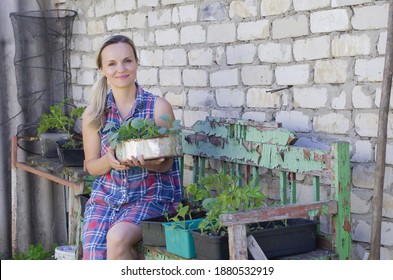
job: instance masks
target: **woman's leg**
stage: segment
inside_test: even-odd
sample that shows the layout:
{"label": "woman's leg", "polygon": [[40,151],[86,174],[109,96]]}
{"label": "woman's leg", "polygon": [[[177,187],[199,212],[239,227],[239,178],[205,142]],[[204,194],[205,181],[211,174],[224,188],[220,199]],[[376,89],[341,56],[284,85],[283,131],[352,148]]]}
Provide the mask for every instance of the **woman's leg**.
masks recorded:
{"label": "woman's leg", "polygon": [[107,259],[112,260],[127,260],[138,259],[138,255],[135,249],[134,250],[134,246],[142,237],[142,233],[141,228],[137,225],[127,222],[120,222],[112,226],[107,235]]}

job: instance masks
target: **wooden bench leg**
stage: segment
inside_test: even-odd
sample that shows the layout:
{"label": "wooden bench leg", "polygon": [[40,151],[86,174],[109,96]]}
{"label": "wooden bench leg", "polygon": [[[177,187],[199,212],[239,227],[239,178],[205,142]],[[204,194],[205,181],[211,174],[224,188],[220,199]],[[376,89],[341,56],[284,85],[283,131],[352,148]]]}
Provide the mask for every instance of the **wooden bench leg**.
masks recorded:
{"label": "wooden bench leg", "polygon": [[246,226],[244,225],[231,225],[233,226],[228,226],[228,236],[230,260],[246,260],[248,259],[247,250],[247,245]]}

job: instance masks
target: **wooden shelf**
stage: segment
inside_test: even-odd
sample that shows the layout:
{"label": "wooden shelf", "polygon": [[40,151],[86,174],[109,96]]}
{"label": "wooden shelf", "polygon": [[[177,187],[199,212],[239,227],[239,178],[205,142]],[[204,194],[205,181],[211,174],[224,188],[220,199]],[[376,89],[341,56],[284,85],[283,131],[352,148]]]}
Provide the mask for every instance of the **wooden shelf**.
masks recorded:
{"label": "wooden shelf", "polygon": [[18,190],[17,169],[23,170],[30,173],[46,179],[69,188],[68,197],[68,244],[75,244],[77,239],[78,228],[80,225],[80,202],[75,196],[83,192],[85,178],[89,174],[80,167],[63,167],[59,159],[57,158],[47,158],[40,156],[27,156],[26,161],[18,161],[18,140],[29,141],[35,141],[38,139],[20,139],[15,136],[12,139],[12,184],[11,193],[12,215],[12,254],[14,255],[19,252],[17,247],[18,241],[18,229],[17,225],[19,220],[18,213]]}

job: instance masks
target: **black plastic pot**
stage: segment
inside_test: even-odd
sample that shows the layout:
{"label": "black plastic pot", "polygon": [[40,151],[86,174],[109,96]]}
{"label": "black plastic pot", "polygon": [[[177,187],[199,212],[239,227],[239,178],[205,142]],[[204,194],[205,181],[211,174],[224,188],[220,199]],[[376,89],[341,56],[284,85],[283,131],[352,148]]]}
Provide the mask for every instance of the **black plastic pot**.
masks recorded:
{"label": "black plastic pot", "polygon": [[[316,249],[317,241],[316,234],[318,222],[305,219],[288,219],[286,223],[282,221],[272,221],[255,224],[250,224],[248,235],[249,233],[254,237],[268,259],[272,259],[292,255],[308,252]],[[217,236],[201,235],[199,230],[191,230],[193,236],[196,251],[197,259],[229,259],[229,255],[228,236]],[[251,259],[250,253],[248,258]]]}
{"label": "black plastic pot", "polygon": [[57,150],[58,156],[63,166],[68,167],[83,167],[84,159],[84,150],[81,148],[78,149],[64,148],[61,145],[66,141],[58,141],[56,142],[57,146]]}
{"label": "black plastic pot", "polygon": [[228,235],[221,236],[207,235],[201,235],[199,228],[191,231],[192,236],[193,236],[197,259],[204,260],[229,260],[229,252]]}
{"label": "black plastic pot", "polygon": [[279,221],[265,222],[260,225],[266,229],[256,231],[251,233],[254,237],[268,259],[277,258],[285,256],[299,254],[309,252],[315,250],[317,245],[317,226],[318,222],[306,219],[288,219],[285,225],[283,221]]}

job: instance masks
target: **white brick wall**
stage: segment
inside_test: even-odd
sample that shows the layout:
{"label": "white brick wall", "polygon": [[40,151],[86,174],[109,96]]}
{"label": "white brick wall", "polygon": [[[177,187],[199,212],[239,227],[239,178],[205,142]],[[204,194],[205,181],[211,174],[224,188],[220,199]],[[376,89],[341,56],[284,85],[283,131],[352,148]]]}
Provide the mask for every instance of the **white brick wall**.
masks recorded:
{"label": "white brick wall", "polygon": [[292,61],[293,60],[292,55],[292,45],[290,44],[278,43],[266,42],[268,43],[261,43],[258,47],[258,58],[259,58],[261,62],[276,63],[287,63]]}
{"label": "white brick wall", "polygon": [[348,73],[349,61],[340,59],[336,59],[334,60],[318,60],[315,64],[315,74],[314,79],[315,83],[345,83],[348,79]]}
{"label": "white brick wall", "polygon": [[295,12],[296,11],[305,11],[323,8],[326,8],[330,6],[330,0],[315,0],[311,1],[307,0],[293,0],[293,4]]}
{"label": "white brick wall", "polygon": [[188,52],[188,56],[189,64],[192,65],[207,66],[212,65],[213,59],[213,53],[212,49],[208,49],[204,48],[206,49],[193,49]]}
{"label": "white brick wall", "polygon": [[[383,28],[387,28],[388,10],[388,4],[381,5],[369,6],[364,7],[354,8],[354,15],[352,19],[352,24],[354,29],[362,30],[366,30]],[[367,18],[367,20],[363,19]],[[379,1],[382,2],[384,1]]]}
{"label": "white brick wall", "polygon": [[260,21],[256,21],[240,23],[239,24],[237,29],[238,39],[242,41],[254,40],[266,38],[269,36],[269,21],[267,20],[258,20]]}
{"label": "white brick wall", "polygon": [[206,41],[206,31],[202,26],[198,25],[193,25],[195,26],[188,26],[181,28],[180,32],[181,44],[183,44],[202,43]]}
{"label": "white brick wall", "polygon": [[218,87],[235,86],[239,84],[238,76],[238,72],[235,68],[231,70],[223,70],[215,72],[211,74],[210,75],[210,85],[214,87]]}
{"label": "white brick wall", "polygon": [[156,42],[158,46],[165,46],[174,45],[178,44],[179,40],[179,34],[177,30],[173,28],[169,29],[161,30],[157,30],[155,33],[156,38]]}
{"label": "white brick wall", "polygon": [[236,28],[235,24],[231,23],[225,23],[223,24],[218,24],[210,25],[208,26],[207,35],[207,42],[210,43],[227,43],[234,42],[236,38]]}
{"label": "white brick wall", "polygon": [[335,134],[346,134],[349,132],[350,126],[350,117],[348,114],[342,113],[329,113],[325,114],[317,114],[314,118],[314,130],[319,132]]}
{"label": "white brick wall", "polygon": [[163,64],[163,51],[161,50],[155,50],[151,51],[147,50],[141,50],[139,56],[139,61],[141,66],[162,66]]}
{"label": "white brick wall", "polygon": [[368,82],[377,81],[382,81],[384,64],[384,59],[385,58],[381,57],[380,58],[376,58],[369,60],[364,59],[360,59],[356,60],[355,65],[355,75],[357,75],[359,81],[370,81]]}
{"label": "white brick wall", "polygon": [[183,49],[170,49],[164,51],[164,65],[167,66],[186,66],[187,64],[187,55],[185,50]]}
{"label": "white brick wall", "polygon": [[310,60],[321,59],[330,57],[330,40],[329,36],[323,36],[315,38],[307,39],[300,39],[295,41],[293,49],[294,56],[296,61]]}
{"label": "white brick wall", "polygon": [[350,29],[350,21],[349,14],[348,10],[344,9],[336,9],[332,10],[322,11],[313,12],[310,17],[310,28],[312,33],[319,33],[337,31],[345,31]]}
{"label": "white brick wall", "polygon": [[295,15],[297,16],[292,16],[274,20],[272,27],[273,39],[279,39],[291,37],[297,37],[304,36],[309,34],[309,24],[307,16],[303,15]]}
{"label": "white brick wall", "polygon": [[366,55],[370,54],[371,50],[371,41],[370,37],[366,34],[364,34],[357,36],[346,34],[339,36],[335,36],[332,41],[332,55],[338,57],[343,57],[361,55]]}
{"label": "white brick wall", "polygon": [[300,85],[307,84],[310,80],[310,74],[311,68],[309,64],[296,64],[298,65],[285,66],[281,66],[277,67],[275,72],[277,84],[280,85]]}
{"label": "white brick wall", "polygon": [[132,29],[135,28],[144,28],[146,24],[147,20],[146,21],[147,14],[142,12],[136,12],[128,15],[127,20],[128,28]]}
{"label": "white brick wall", "polygon": [[241,72],[241,79],[244,85],[271,85],[273,81],[273,70],[272,70],[270,65],[257,65],[255,66],[246,66],[242,67]]}
{"label": "white brick wall", "polygon": [[276,15],[281,14],[286,12],[290,9],[292,0],[262,0],[261,3],[261,16],[265,16]]}
{"label": "white brick wall", "polygon": [[[239,0],[234,1],[154,0],[86,0],[82,1],[63,1],[62,7],[77,10],[78,16],[74,23],[71,60],[72,86],[74,101],[78,104],[86,103],[89,98],[91,87],[100,74],[95,67],[95,53],[109,34],[125,34],[132,38],[138,50],[139,58],[138,82],[145,88],[167,99],[174,107],[175,116],[181,120],[185,126],[191,127],[194,122],[207,116],[221,116],[255,120],[281,122],[285,127],[306,135],[311,134],[348,141],[351,145],[352,191],[351,208],[356,217],[353,223],[354,258],[361,258],[369,238],[371,207],[370,197],[372,192],[377,138],[378,112],[380,104],[383,72],[386,49],[388,8],[389,0]],[[385,238],[392,224],[393,152],[393,97],[392,93],[389,115],[387,165],[383,214],[386,221],[384,225],[384,244],[381,250],[384,256],[393,256],[392,241]],[[292,84],[292,89],[271,93],[265,91]]]}
{"label": "white brick wall", "polygon": [[230,89],[220,89],[216,90],[216,95],[217,105],[221,107],[240,107],[244,105],[245,94],[244,92],[237,89],[232,90]]}
{"label": "white brick wall", "polygon": [[265,89],[255,88],[250,88],[247,92],[247,107],[254,108],[252,107],[263,108],[278,108],[281,106],[281,102],[280,95],[277,93],[272,93],[266,92],[266,90]]}
{"label": "white brick wall", "polygon": [[183,78],[184,84],[185,86],[194,87],[207,87],[208,85],[208,75],[207,71],[203,70],[193,69],[185,69],[183,72]]}
{"label": "white brick wall", "polygon": [[322,108],[326,107],[328,99],[328,93],[326,88],[299,88],[295,87],[293,90],[294,105],[297,107],[308,108]]}
{"label": "white brick wall", "polygon": [[297,111],[282,111],[277,113],[276,120],[277,122],[282,123],[282,126],[286,128],[290,129],[294,131],[305,132],[310,132],[311,130],[311,119],[309,115],[305,112]]}
{"label": "white brick wall", "polygon": [[229,17],[232,18],[239,17],[243,18],[254,17],[257,15],[257,1],[255,0],[249,0],[243,1],[245,0],[241,1],[231,1],[229,11]]}
{"label": "white brick wall", "polygon": [[228,65],[235,64],[245,64],[252,63],[256,54],[256,50],[257,50],[256,46],[253,44],[241,44],[243,45],[228,46],[226,50],[227,56],[227,63]]}

